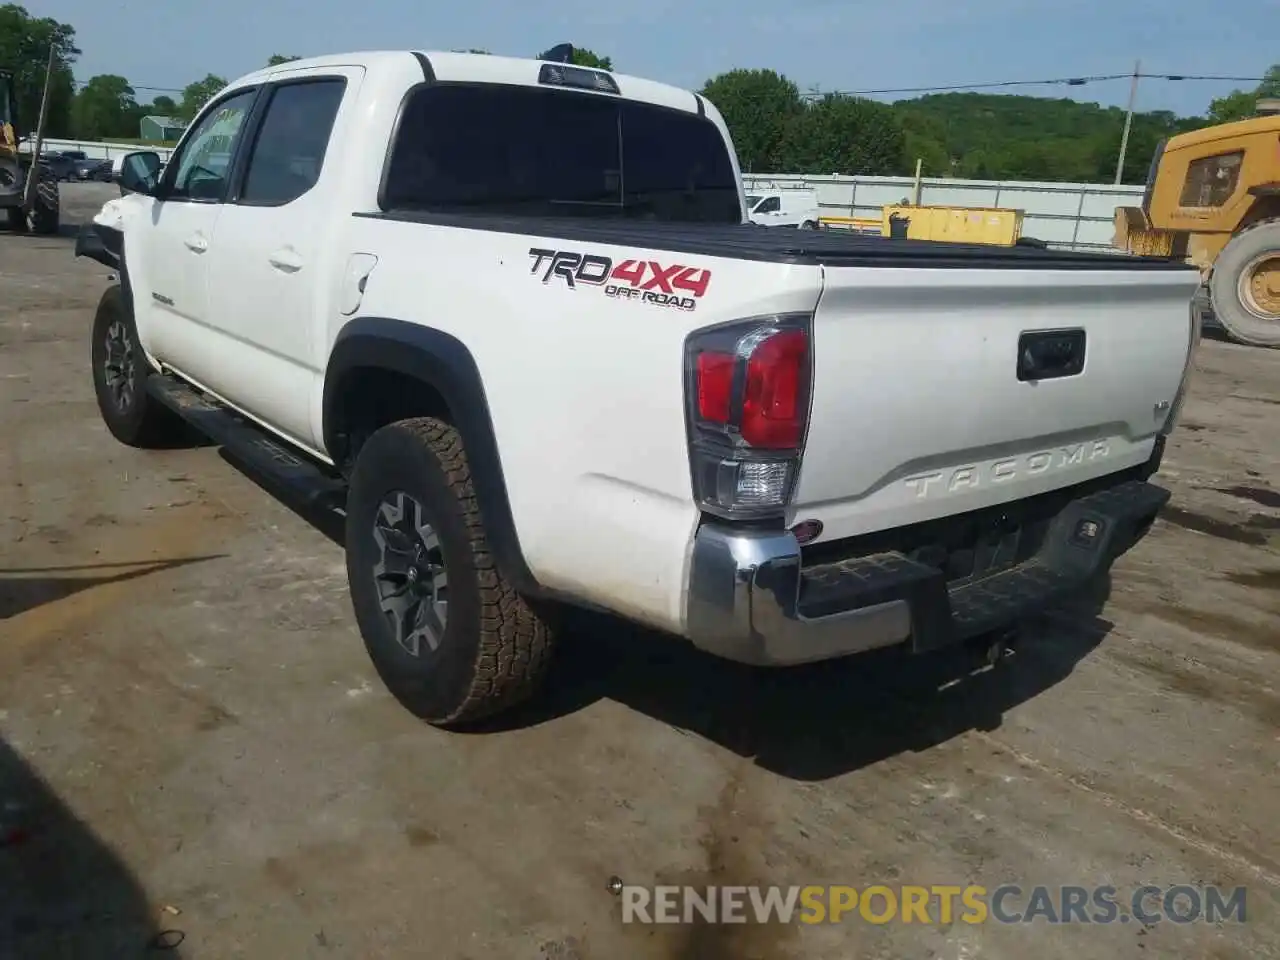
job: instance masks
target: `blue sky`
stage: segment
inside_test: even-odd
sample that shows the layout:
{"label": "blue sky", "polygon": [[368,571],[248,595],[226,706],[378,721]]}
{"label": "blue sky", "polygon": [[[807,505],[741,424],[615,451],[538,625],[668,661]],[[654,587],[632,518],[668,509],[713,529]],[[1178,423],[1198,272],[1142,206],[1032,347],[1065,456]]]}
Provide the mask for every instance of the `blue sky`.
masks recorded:
{"label": "blue sky", "polygon": [[[73,24],[83,53],[76,70],[79,81],[99,73],[121,73],[137,86],[180,87],[211,72],[229,79],[260,66],[272,52],[306,55],[364,49],[481,47],[509,55],[530,55],[564,40],[612,56],[618,70],[688,87],[733,67],[768,67],[784,73],[805,89],[852,90],[1130,72],[1140,56],[1144,72],[1257,76],[1280,57],[1280,0],[735,0],[559,0],[553,5],[517,0],[466,0],[458,4],[415,0],[214,0],[208,3],[169,0],[26,0],[29,12]],[[1142,81],[1137,107],[1202,114],[1211,97],[1230,91],[1231,83]],[[1017,91],[1121,104],[1127,99],[1127,79],[1074,88],[1030,87]],[[138,89],[139,99],[150,100],[153,91]]]}

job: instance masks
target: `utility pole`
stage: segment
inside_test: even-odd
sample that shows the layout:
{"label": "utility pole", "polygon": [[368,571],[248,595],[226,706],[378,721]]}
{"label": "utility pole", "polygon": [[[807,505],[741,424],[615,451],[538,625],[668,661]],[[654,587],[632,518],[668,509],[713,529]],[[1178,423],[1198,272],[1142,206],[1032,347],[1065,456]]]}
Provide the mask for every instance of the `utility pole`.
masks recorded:
{"label": "utility pole", "polygon": [[24,190],[24,207],[27,212],[33,209],[39,177],[39,158],[43,149],[44,131],[49,105],[52,72],[54,63],[56,47],[51,41],[48,57],[40,110],[32,151],[32,157]]}
{"label": "utility pole", "polygon": [[1117,164],[1114,182],[1117,185],[1121,184],[1123,169],[1131,127],[1141,69],[1141,60],[1136,60],[1134,67],[1125,121]]}

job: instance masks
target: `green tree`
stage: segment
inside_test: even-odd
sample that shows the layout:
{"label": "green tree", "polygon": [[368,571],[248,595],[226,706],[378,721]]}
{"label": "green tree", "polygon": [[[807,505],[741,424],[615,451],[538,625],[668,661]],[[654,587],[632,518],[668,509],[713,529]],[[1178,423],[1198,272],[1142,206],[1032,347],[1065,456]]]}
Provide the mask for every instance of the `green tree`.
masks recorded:
{"label": "green tree", "polygon": [[72,133],[78,139],[98,139],[137,136],[138,106],[133,89],[124,77],[116,75],[99,75],[90,79],[75,96],[72,106]]}
{"label": "green tree", "polygon": [[178,114],[183,119],[190,121],[208,101],[228,84],[224,78],[210,74],[201,80],[193,82],[184,88]]}
{"label": "green tree", "polygon": [[13,72],[14,93],[21,133],[34,137],[39,114],[50,47],[54,49],[54,68],[51,80],[46,133],[51,136],[67,136],[70,132],[74,83],[71,67],[81,52],[75,45],[75,32],[73,27],[50,18],[35,18],[21,5],[10,3],[0,5],[0,65]]}
{"label": "green tree", "polygon": [[299,60],[302,58],[294,55],[273,54],[269,58],[266,66],[271,67]]}
{"label": "green tree", "polygon": [[904,132],[890,106],[867,99],[837,94],[827,94],[789,117],[782,140],[778,165],[787,171],[802,173],[886,175],[902,172],[906,162]]}
{"label": "green tree", "polygon": [[711,78],[700,91],[721,113],[730,132],[743,171],[757,173],[784,172],[780,166],[782,145],[791,119],[803,113],[805,109],[796,84],[782,75],[767,69],[738,69]]}
{"label": "green tree", "polygon": [[1280,97],[1280,64],[1274,64],[1266,72],[1262,81],[1252,92],[1236,90],[1229,94],[1211,101],[1207,115],[1210,122],[1215,124],[1245,119],[1254,115],[1257,100],[1263,98]]}
{"label": "green tree", "polygon": [[1235,90],[1230,93],[1211,101],[1207,114],[1209,121],[1214,124],[1230,122],[1250,117],[1254,112],[1257,97],[1252,93],[1239,90]]}
{"label": "green tree", "polygon": [[[956,162],[947,149],[946,145],[945,126],[933,119],[928,120],[912,127],[902,123],[905,147],[905,159],[910,172],[914,173],[914,164],[918,158],[922,163],[922,176],[945,177],[953,174]],[[901,120],[896,110],[893,115]]]}
{"label": "green tree", "polygon": [[[907,163],[903,173],[912,171],[915,157],[925,158],[925,175],[953,175],[967,178],[1110,182],[1114,175],[1125,115],[1122,109],[1068,99],[975,93],[946,93],[895,102],[892,107],[907,135]],[[1168,111],[1135,113],[1123,174],[1125,182],[1143,182],[1156,143],[1162,138],[1206,124],[1204,118],[1181,118]]]}
{"label": "green tree", "polygon": [[[606,70],[613,70],[613,65],[610,57],[601,57],[589,49],[573,47],[570,63],[575,65]],[[554,47],[535,55],[537,59],[546,60]],[[475,52],[488,52],[486,51],[471,51]]]}
{"label": "green tree", "polygon": [[179,110],[179,105],[170,97],[165,95],[161,95],[154,98],[152,102],[146,107],[145,111],[146,115],[165,116],[174,116],[178,114]]}
{"label": "green tree", "polygon": [[614,69],[611,58],[607,56],[602,57],[588,49],[574,47],[571,62],[576,65],[610,71]]}

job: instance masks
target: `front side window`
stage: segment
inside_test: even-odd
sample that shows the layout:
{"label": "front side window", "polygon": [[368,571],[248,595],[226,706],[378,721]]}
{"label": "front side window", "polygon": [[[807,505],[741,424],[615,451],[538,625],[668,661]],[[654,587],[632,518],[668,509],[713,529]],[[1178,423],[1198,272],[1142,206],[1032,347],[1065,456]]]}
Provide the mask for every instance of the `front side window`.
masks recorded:
{"label": "front side window", "polygon": [[1215,208],[1224,205],[1234,193],[1239,179],[1243,158],[1243,152],[1239,151],[1200,159],[1190,163],[1179,203],[1183,207]]}
{"label": "front side window", "polygon": [[310,190],[318,182],[332,129],[345,91],[345,79],[325,79],[285,84],[274,90],[253,148],[239,200],[243,203],[279,205],[291,202]]}
{"label": "front side window", "polygon": [[780,198],[776,196],[772,196],[767,198],[761,202],[754,212],[759,213],[764,213],[779,212],[781,205]]}
{"label": "front side window", "polygon": [[257,90],[247,90],[226,100],[202,118],[181,149],[172,167],[174,171],[165,199],[183,199],[213,201],[221,200],[225,192],[231,159],[245,120],[256,95]]}
{"label": "front side window", "polygon": [[404,107],[385,182],[382,203],[385,209],[495,212],[518,215],[726,222],[741,221],[739,189],[723,137],[711,121],[690,113],[607,96],[536,87],[493,85],[431,85],[413,93]]}

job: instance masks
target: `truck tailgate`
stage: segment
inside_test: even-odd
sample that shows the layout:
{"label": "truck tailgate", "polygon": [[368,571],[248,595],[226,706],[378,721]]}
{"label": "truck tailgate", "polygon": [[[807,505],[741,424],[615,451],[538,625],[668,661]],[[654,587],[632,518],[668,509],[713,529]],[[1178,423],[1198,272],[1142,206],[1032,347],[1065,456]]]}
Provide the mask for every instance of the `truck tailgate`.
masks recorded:
{"label": "truck tailgate", "polygon": [[[1146,461],[1179,389],[1190,344],[1190,302],[1199,280],[1194,270],[1100,269],[934,269],[827,265],[814,323],[812,415],[795,498],[794,518],[822,520],[825,540],[871,532],[999,504],[1088,480]],[[1074,373],[1073,351],[1083,346],[1082,367]]]}

